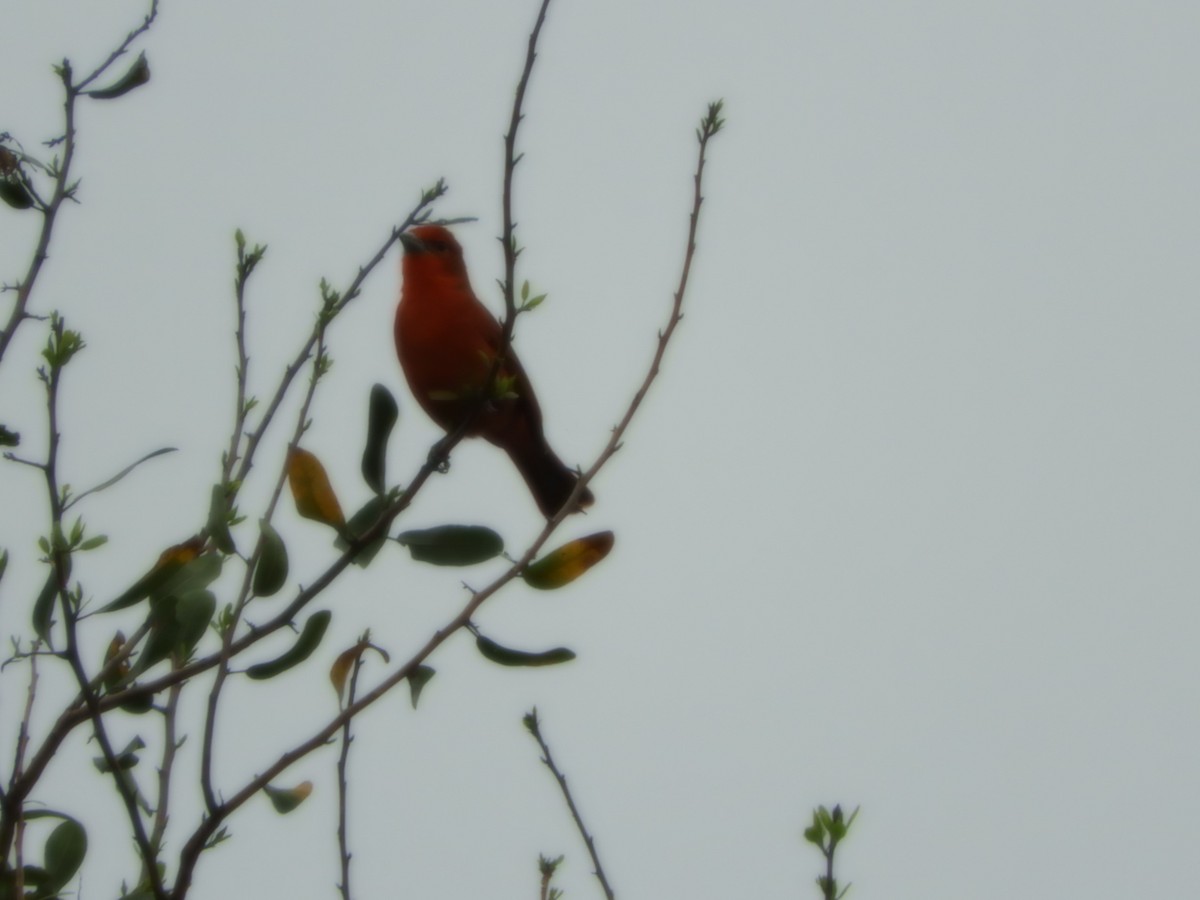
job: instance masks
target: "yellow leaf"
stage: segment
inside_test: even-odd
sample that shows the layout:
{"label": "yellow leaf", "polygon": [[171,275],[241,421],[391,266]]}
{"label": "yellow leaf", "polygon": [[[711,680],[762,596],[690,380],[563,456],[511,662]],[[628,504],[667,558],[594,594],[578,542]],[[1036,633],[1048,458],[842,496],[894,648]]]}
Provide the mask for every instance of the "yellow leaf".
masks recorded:
{"label": "yellow leaf", "polygon": [[205,545],[204,537],[196,536],[182,543],[169,547],[163,551],[151,569],[131,587],[120,596],[102,608],[101,612],[115,611],[132,605],[166,584],[168,579],[199,556]]}
{"label": "yellow leaf", "polygon": [[306,781],[292,788],[278,788],[268,785],[264,787],[264,791],[268,796],[277,812],[284,814],[290,812],[300,805],[312,792],[313,786],[311,781]]}
{"label": "yellow leaf", "polygon": [[355,662],[370,644],[367,640],[361,640],[353,646],[339,655],[330,669],[330,679],[340,699],[344,693],[347,680]]}
{"label": "yellow leaf", "polygon": [[555,589],[570,583],[604,558],[614,545],[614,534],[610,531],[604,531],[571,541],[526,567],[521,577],[532,587],[543,590]]}
{"label": "yellow leaf", "polygon": [[346,525],[342,510],[322,464],[313,454],[300,448],[295,448],[289,453],[287,467],[290,487],[299,515],[342,529]]}

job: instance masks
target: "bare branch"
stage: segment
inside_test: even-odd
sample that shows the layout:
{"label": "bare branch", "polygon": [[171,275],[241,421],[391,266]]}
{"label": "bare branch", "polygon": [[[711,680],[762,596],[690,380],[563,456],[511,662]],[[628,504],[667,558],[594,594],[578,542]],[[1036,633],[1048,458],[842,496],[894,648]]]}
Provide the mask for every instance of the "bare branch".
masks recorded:
{"label": "bare branch", "polygon": [[82,91],[107,71],[110,66],[126,52],[136,39],[149,30],[158,15],[158,0],[152,0],[150,8],[140,25],[129,33],[118,47],[90,74],[75,86],[74,90],[78,93]]}
{"label": "bare branch", "polygon": [[17,286],[16,297],[6,325],[0,332],[0,363],[20,325],[32,316],[27,309],[32,292],[48,254],[57,214],[64,200],[72,199],[76,184],[71,182],[71,168],[75,153],[75,105],[81,91],[107,70],[112,63],[127,51],[130,45],[151,27],[158,13],[158,0],[152,0],[150,9],[140,25],[128,34],[124,40],[103,63],[81,82],[74,84],[71,64],[64,59],[58,70],[64,91],[63,159],[54,173],[53,192],[49,201],[45,202],[38,198],[38,205],[43,217],[41,230],[35,250],[26,273]]}
{"label": "bare branch", "polygon": [[524,725],[537,742],[542,752],[542,761],[553,774],[559,785],[577,828],[586,846],[593,863],[595,875],[599,881],[608,900],[613,900],[615,895],[604,871],[596,850],[594,839],[587,830],[568,786],[566,778],[555,764],[549,748],[541,733],[536,707],[523,718]]}
{"label": "bare branch", "polygon": [[[357,296],[366,278],[383,259],[402,233],[415,225],[428,219],[430,205],[446,193],[447,187],[441,179],[433,187],[424,191],[418,203],[399,225],[395,226],[387,239],[368,263],[360,268],[348,287],[341,295],[341,299],[332,312],[331,318],[339,313]],[[286,368],[284,374],[271,400],[253,432],[249,433],[245,452],[232,481],[244,481],[252,466],[254,454],[284,398],[292,381],[305,364],[318,340],[318,325],[314,329],[291,363]]]}
{"label": "bare branch", "polygon": [[[349,849],[348,832],[348,764],[350,747],[354,739],[351,730],[351,720],[347,719],[342,725],[341,748],[337,765],[338,783],[338,826],[337,830],[341,870],[341,881],[338,886],[343,900],[353,900],[350,885],[350,866],[352,855]],[[358,677],[363,663],[363,657],[360,653],[354,659],[351,675],[349,680],[348,703],[353,703],[357,690]],[[365,644],[369,638],[369,630],[360,638],[360,644]]]}

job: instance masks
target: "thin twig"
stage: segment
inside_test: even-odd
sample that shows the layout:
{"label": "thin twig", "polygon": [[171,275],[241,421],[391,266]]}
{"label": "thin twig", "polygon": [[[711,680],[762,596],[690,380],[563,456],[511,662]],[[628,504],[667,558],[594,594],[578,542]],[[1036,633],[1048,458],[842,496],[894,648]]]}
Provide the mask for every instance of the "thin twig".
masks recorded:
{"label": "thin twig", "polygon": [[139,26],[130,32],[119,46],[89,75],[80,82],[75,88],[77,92],[81,92],[104,73],[118,59],[125,54],[134,41],[151,27],[158,13],[158,0],[152,0],[150,9]]}
{"label": "thin twig", "polygon": [[247,407],[247,390],[249,359],[246,349],[245,332],[246,309],[245,302],[245,288],[250,275],[267,248],[255,246],[248,258],[239,231],[237,270],[235,282],[236,321],[235,338],[238,355],[235,420],[228,449],[223,460],[221,482],[227,485],[238,458],[238,452],[245,430],[246,417],[249,411]]}
{"label": "thin twig", "polygon": [[29,742],[29,732],[33,709],[35,702],[38,679],[37,666],[37,652],[41,640],[35,640],[28,658],[30,662],[30,678],[23,715],[20,723],[12,770],[10,784],[21,776],[23,770],[25,753]]}
{"label": "thin twig", "polygon": [[719,100],[709,104],[708,111],[696,133],[698,145],[697,167],[693,176],[694,190],[685,252],[678,285],[673,297],[673,305],[666,325],[659,333],[655,352],[645,378],[637,390],[623,417],[613,429],[609,442],[603,451],[577,481],[572,493],[552,522],[561,521],[576,505],[590,481],[620,448],[625,433],[659,372],[666,349],[683,315],[681,311],[696,249],[696,239],[703,200],[702,188],[708,142],[723,128],[724,120],[721,116],[724,102]]}
{"label": "thin twig", "polygon": [[[48,418],[48,443],[45,477],[51,514],[52,536],[51,556],[58,580],[58,597],[66,638],[66,657],[77,681],[93,725],[93,729],[116,788],[126,808],[137,845],[148,870],[150,885],[157,900],[167,900],[156,862],[156,858],[142,822],[135,795],[118,760],[104,725],[96,694],[90,685],[79,648],[74,603],[68,592],[68,552],[57,545],[61,531],[64,506],[59,488],[57,467],[60,436],[58,425],[58,397],[63,361],[51,360],[43,379],[47,392]],[[57,317],[52,322],[53,342],[61,347],[65,329],[63,320]]]}
{"label": "thin twig", "polygon": [[[307,416],[321,372],[326,330],[335,318],[359,293],[366,278],[382,260],[401,234],[414,224],[428,217],[429,206],[447,191],[444,182],[440,179],[434,187],[424,191],[420,199],[401,224],[393,228],[387,239],[367,264],[362,266],[336,302],[331,302],[327,293],[323,298],[323,306],[312,331],[294,360],[287,366],[273,398],[255,431],[247,435],[247,446],[234,480],[241,482],[249,472],[257,448],[296,375],[316,350],[312,359],[313,373],[287,451],[294,449],[307,426]],[[217,706],[228,671],[228,660],[236,654],[234,637],[244,609],[249,600],[252,575],[262,548],[261,537],[248,561],[231,622],[223,635],[216,675],[208,697],[201,753],[201,789],[209,812],[218,806],[212,782],[212,767],[215,739]],[[238,395],[239,411],[222,476],[227,480],[245,422],[244,405],[245,358],[241,325],[244,320],[244,286],[249,270],[239,247],[239,276],[236,293],[239,315],[239,350],[241,358]],[[287,478],[287,460],[285,455],[264,518],[270,522]],[[291,618],[255,632],[260,637],[290,622]]]}
{"label": "thin twig", "polygon": [[536,708],[524,717],[524,724],[537,742],[542,752],[542,761],[556,778],[577,828],[586,846],[593,863],[595,875],[599,881],[608,900],[613,900],[615,894],[605,874],[596,849],[594,840],[584,824],[580,813],[569,789],[565,775],[556,766],[547,743],[542,736]]}
{"label": "thin twig", "polygon": [[[183,684],[175,684],[168,690],[167,701],[162,711],[163,719],[163,739],[164,743],[158,775],[157,800],[150,839],[150,843],[156,854],[160,852],[169,820],[171,778],[176,754],[180,744],[176,735],[178,703]],[[144,883],[149,877],[148,868],[152,862],[145,859],[141,879]]]}
{"label": "thin twig", "polygon": [[48,203],[38,203],[42,216],[42,225],[36,247],[25,275],[17,285],[15,301],[6,325],[0,332],[0,363],[20,326],[26,320],[33,317],[27,310],[31,295],[48,254],[57,215],[62,204],[72,193],[73,187],[70,180],[71,168],[76,149],[75,104],[80,92],[107,70],[110,65],[125,52],[134,41],[151,27],[158,13],[158,0],[152,0],[150,8],[139,27],[130,32],[116,50],[88,76],[76,85],[72,81],[72,66],[65,58],[58,70],[64,89],[64,128],[62,139],[64,146],[62,163],[54,171],[53,193]]}
{"label": "thin twig", "polygon": [[[217,707],[228,672],[229,651],[237,625],[251,597],[252,577],[263,548],[262,535],[246,566],[231,622],[222,636],[222,657],[208,696],[202,747],[201,770],[201,785],[207,808],[211,811],[218,805],[212,782],[212,767],[216,730]],[[312,373],[288,448],[288,456],[297,445],[308,425],[308,416],[317,386],[325,370],[325,330],[331,320],[326,306],[318,316],[316,351],[312,363]],[[262,521],[271,522],[287,476],[287,456],[280,470],[274,488]]]}
{"label": "thin twig", "polygon": [[[245,480],[253,464],[253,457],[275,414],[281,405],[291,383],[307,361],[318,339],[317,327],[313,331],[292,361],[285,369],[283,376],[255,429],[247,434],[247,447],[235,474],[231,480],[240,482]],[[402,234],[410,228],[428,219],[430,205],[446,193],[447,188],[443,180],[439,180],[434,187],[424,191],[418,203],[400,224],[394,227],[387,239],[368,263],[360,268],[333,311],[334,316],[341,312],[359,293],[366,278],[383,259]]]}
{"label": "thin twig", "polygon": [[505,150],[502,201],[503,231],[501,239],[504,251],[505,273],[503,286],[505,312],[500,359],[507,352],[511,339],[516,317],[515,296],[515,275],[516,259],[520,252],[516,244],[515,232],[516,224],[513,214],[513,177],[521,156],[516,154],[516,139],[520,123],[524,117],[522,110],[524,99],[535,61],[537,44],[550,1],[543,0],[533,28],[529,36],[523,70],[516,89],[508,130],[504,139]]}
{"label": "thin twig", "polygon": [[[338,783],[338,826],[337,830],[341,869],[341,881],[338,887],[344,900],[352,900],[350,884],[350,867],[352,855],[349,849],[348,832],[348,764],[350,747],[354,739],[351,730],[351,720],[347,719],[342,727],[341,748],[337,765]],[[363,662],[362,654],[355,657],[349,683],[347,703],[353,703],[356,694],[357,682]],[[368,635],[364,634],[359,643],[367,640]]]}
{"label": "thin twig", "polygon": [[[40,641],[35,641],[29,658],[30,664],[30,677],[25,706],[20,725],[10,784],[21,777],[25,752],[28,745],[30,724],[35,701],[38,678],[37,667],[37,649]],[[17,818],[15,841],[15,883],[13,892],[16,897],[24,896],[24,874],[23,855],[24,819],[23,811],[18,804],[12,811],[7,809],[8,792],[5,796],[5,813]]]}

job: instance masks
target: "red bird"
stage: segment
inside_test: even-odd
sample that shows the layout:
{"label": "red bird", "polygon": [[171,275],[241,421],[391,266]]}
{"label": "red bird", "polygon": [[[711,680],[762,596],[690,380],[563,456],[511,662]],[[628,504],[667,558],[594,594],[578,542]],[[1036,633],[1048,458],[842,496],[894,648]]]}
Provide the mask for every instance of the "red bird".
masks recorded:
{"label": "red bird", "polygon": [[[480,401],[492,363],[501,348],[502,331],[498,322],[477,299],[470,285],[461,247],[446,227],[422,224],[401,236],[403,285],[395,319],[394,335],[398,358],[413,396],[425,411],[447,433],[460,425],[466,417],[474,413],[467,435],[483,437],[507,453],[526,482],[541,512],[548,518],[558,513],[575,487],[578,476],[559,459],[545,440],[540,409],[528,377],[510,347],[496,380],[511,380],[512,392]],[[594,496],[585,489],[574,510],[591,505]]]}

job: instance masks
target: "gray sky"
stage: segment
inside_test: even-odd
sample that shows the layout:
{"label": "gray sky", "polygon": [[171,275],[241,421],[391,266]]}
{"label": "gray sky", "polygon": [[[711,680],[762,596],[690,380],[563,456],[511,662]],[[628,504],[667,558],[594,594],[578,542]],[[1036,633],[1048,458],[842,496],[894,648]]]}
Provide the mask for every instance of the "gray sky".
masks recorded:
{"label": "gray sky", "polygon": [[[524,647],[571,645],[580,658],[559,670],[517,672],[488,665],[461,636],[431,661],[438,671],[415,714],[400,694],[359,720],[352,832],[359,896],[536,897],[536,854],[567,854],[560,882],[570,897],[595,896],[586,854],[519,718],[536,703],[621,897],[814,897],[818,857],[799,837],[813,804],[864,806],[841,864],[858,897],[949,898],[1188,896],[1200,893],[1196,608],[1200,438],[1197,280],[1200,8],[1188,3],[605,2],[552,7],[527,105],[517,207],[526,276],[550,301],[521,321],[516,345],[535,382],[555,448],[570,462],[590,462],[642,376],[677,279],[691,188],[693,129],[708,100],[725,97],[728,128],[712,146],[700,250],[677,344],[627,444],[596,482],[597,507],[563,527],[562,539],[612,527],[615,552],[576,586],[545,596],[518,586],[486,605],[478,621],[493,637]],[[497,301],[501,138],[535,5],[461,0],[439,3],[244,4],[166,4],[146,43],[154,81],[128,99],[84,108],[79,122],[83,206],[66,210],[36,307],[61,307],[90,344],[69,372],[63,405],[67,480],[84,487],[159,445],[182,448],[86,507],[90,527],[114,538],[78,572],[100,600],[200,523],[232,418],[233,229],[271,246],[251,293],[252,384],[265,395],[313,319],[320,276],[345,285],[428,183],[445,175],[452,191],[437,211],[481,220],[458,229],[480,296]],[[333,633],[291,689],[269,682],[232,693],[221,733],[220,772],[227,793],[335,711],[327,665],[365,626],[400,659],[461,607],[502,565],[464,572],[423,568],[392,552],[317,604],[335,611]],[[389,471],[406,481],[437,433],[408,397],[391,346],[398,273],[389,259],[333,333],[334,374],[318,398],[307,446],[323,458],[347,507],[366,500],[358,468],[369,385],[384,382],[404,405]],[[296,766],[317,788],[307,805],[282,820],[258,801],[233,822],[234,839],[200,864],[197,896],[319,896],[335,882],[333,749]],[[143,2],[6,4],[0,123],[32,148],[59,128],[54,59],[90,68],[143,12]],[[464,520],[493,526],[516,552],[539,530],[537,510],[501,453],[483,444],[462,447],[405,518],[406,528]],[[87,896],[106,896],[130,869],[112,790],[63,756],[38,799],[94,810]],[[43,335],[28,325],[0,375],[0,418],[42,446],[32,368]],[[24,601],[41,582],[28,525],[3,516],[0,540],[15,556],[4,582],[0,629],[26,628]],[[327,533],[284,506],[279,522],[301,583],[329,560]],[[33,216],[0,215],[0,277],[15,280],[33,239]],[[28,470],[0,467],[5,508],[41,508]],[[4,748],[25,675],[11,666],[0,683]],[[266,496],[266,457],[245,502]],[[79,741],[67,749],[86,764],[96,749]]]}

